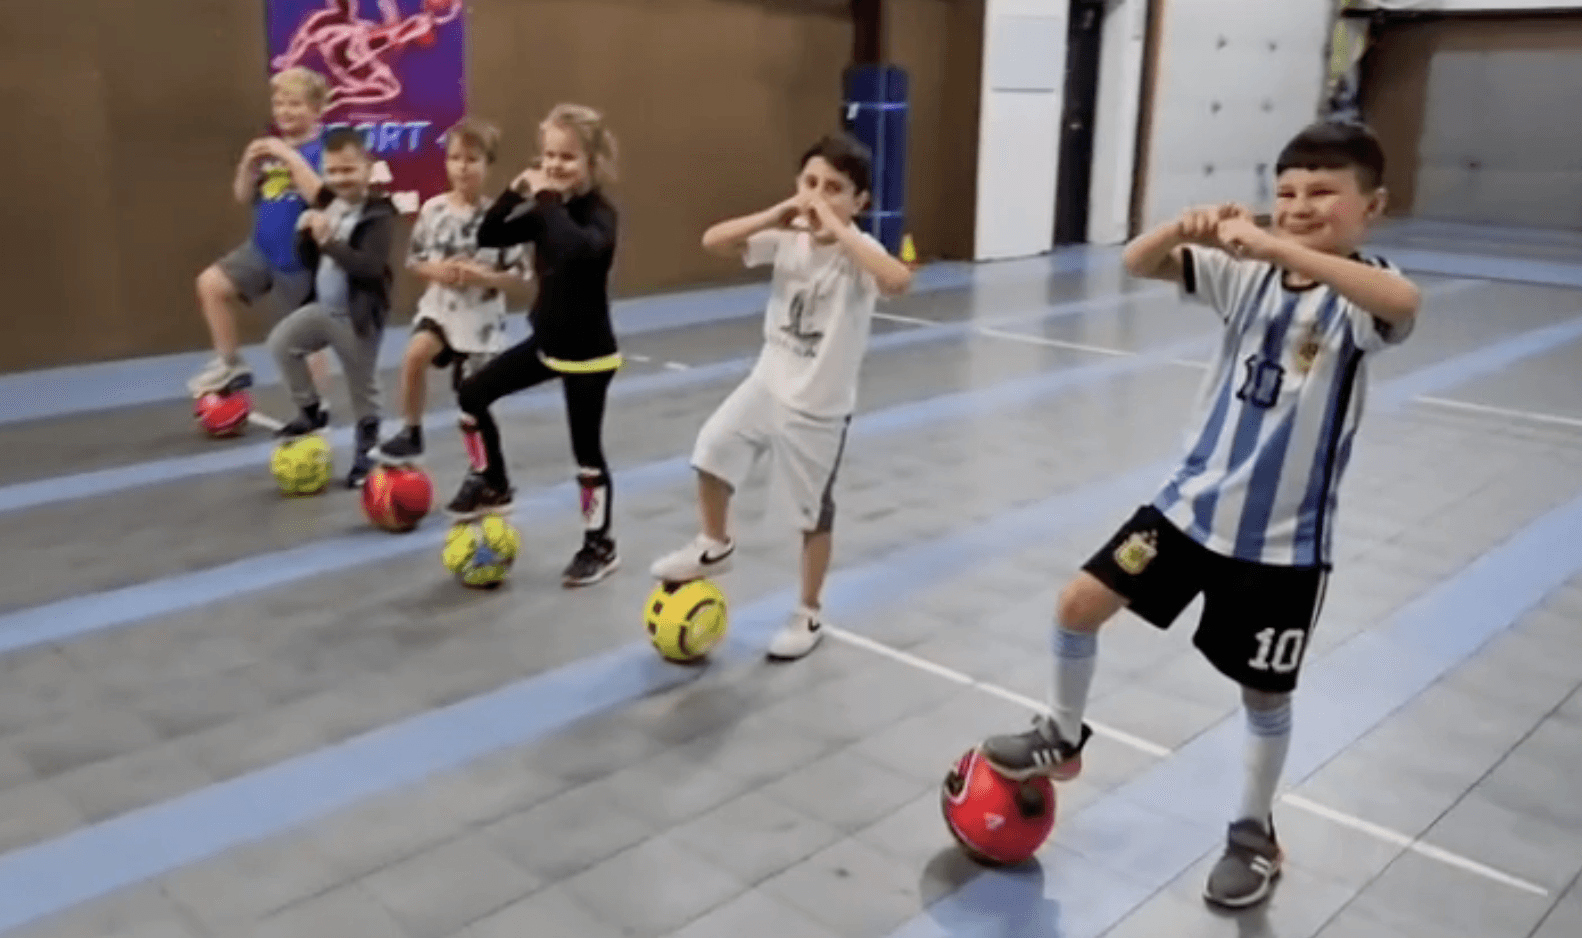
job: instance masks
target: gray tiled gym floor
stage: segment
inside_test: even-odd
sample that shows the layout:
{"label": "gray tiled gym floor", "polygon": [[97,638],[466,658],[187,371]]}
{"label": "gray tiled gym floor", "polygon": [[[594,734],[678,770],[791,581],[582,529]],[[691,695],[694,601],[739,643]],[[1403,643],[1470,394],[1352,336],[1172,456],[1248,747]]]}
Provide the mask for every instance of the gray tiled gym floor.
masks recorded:
{"label": "gray tiled gym floor", "polygon": [[[885,938],[890,935],[1273,936],[1280,938],[1569,938],[1582,933],[1582,817],[1574,782],[1582,768],[1582,554],[1569,542],[1557,589],[1509,576],[1513,617],[1401,706],[1388,705],[1394,665],[1366,672],[1346,694],[1297,696],[1297,752],[1327,746],[1327,712],[1365,714],[1365,726],[1311,764],[1276,811],[1289,867],[1269,907],[1234,917],[1208,911],[1198,896],[1212,850],[1142,873],[1126,865],[1175,837],[1172,825],[1135,824],[1105,842],[1101,820],[1215,725],[1236,719],[1236,694],[1191,649],[1191,615],[1163,635],[1124,615],[1104,634],[1092,716],[1100,725],[1082,779],[1061,789],[1061,820],[1039,870],[983,874],[955,852],[938,813],[938,785],[951,760],[984,733],[1020,726],[1045,688],[1049,615],[1055,588],[1156,481],[1146,468],[1174,455],[1204,352],[1181,344],[1213,334],[1214,319],[1155,286],[1122,280],[1113,250],[1089,250],[1083,266],[1040,259],[984,267],[975,286],[928,292],[888,305],[877,336],[911,335],[970,320],[1007,322],[884,346],[872,353],[842,481],[830,610],[838,629],[808,660],[775,667],[757,657],[761,638],[789,608],[795,545],[761,523],[758,485],[741,498],[739,567],[725,578],[737,642],[706,668],[615,671],[652,688],[594,686],[590,665],[639,643],[648,560],[693,533],[692,484],[678,465],[703,418],[741,374],[699,370],[757,351],[757,315],[635,335],[607,424],[623,570],[590,591],[564,592],[555,579],[578,535],[571,496],[525,510],[523,555],[504,590],[473,594],[447,580],[432,542],[387,555],[347,491],[291,502],[276,496],[261,460],[221,471],[99,484],[150,460],[196,460],[264,440],[204,441],[178,399],[0,427],[0,493],[44,493],[5,515],[0,678],[0,931],[30,938],[665,936],[684,938]],[[1582,289],[1426,275],[1427,311],[1413,341],[1373,362],[1370,406],[1343,495],[1337,569],[1308,666],[1316,669],[1385,631],[1496,552],[1524,549],[1521,533],[1582,495],[1582,409],[1577,332],[1498,358],[1517,338],[1582,316]],[[519,499],[567,482],[572,464],[553,390],[539,404],[501,413]],[[476,742],[412,726],[471,706],[480,743],[452,765],[431,752]],[[438,498],[449,498],[464,460],[454,433],[430,432]],[[1069,886],[1076,874],[1150,886],[1107,914],[1083,912],[1103,891]],[[415,779],[348,778],[354,753],[378,748],[386,768],[433,762]],[[1242,773],[1231,758],[1191,798],[1231,807]],[[476,701],[558,680],[541,710]],[[596,691],[612,701],[562,728],[552,714]],[[1005,879],[997,906],[972,906],[979,875]],[[1449,610],[1447,631],[1474,627],[1482,608]],[[315,799],[361,786],[367,791],[315,813]],[[1038,308],[1086,300],[1087,306],[1039,321]],[[283,412],[280,388],[262,388],[260,409]],[[1224,811],[1180,821],[1222,828]],[[434,381],[433,408],[449,408],[448,389]],[[444,527],[436,515],[412,539]]]}

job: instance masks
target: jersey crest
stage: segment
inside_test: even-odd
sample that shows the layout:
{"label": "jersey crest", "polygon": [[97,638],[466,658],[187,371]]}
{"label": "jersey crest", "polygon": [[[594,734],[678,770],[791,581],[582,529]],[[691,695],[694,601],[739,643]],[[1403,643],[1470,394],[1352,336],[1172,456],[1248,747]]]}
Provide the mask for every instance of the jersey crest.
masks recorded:
{"label": "jersey crest", "polygon": [[1134,576],[1141,574],[1158,554],[1157,533],[1153,531],[1146,532],[1134,532],[1114,551],[1115,562],[1124,572]]}

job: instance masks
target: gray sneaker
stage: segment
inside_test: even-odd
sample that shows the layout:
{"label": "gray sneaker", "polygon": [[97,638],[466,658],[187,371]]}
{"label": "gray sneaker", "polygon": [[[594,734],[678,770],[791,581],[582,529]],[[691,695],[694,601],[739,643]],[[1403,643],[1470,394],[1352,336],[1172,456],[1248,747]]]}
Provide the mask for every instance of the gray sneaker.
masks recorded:
{"label": "gray sneaker", "polygon": [[1021,733],[992,736],[981,742],[979,749],[992,769],[1013,781],[1023,781],[1041,775],[1059,782],[1071,781],[1080,774],[1082,766],[1082,751],[1092,735],[1091,728],[1085,724],[1081,727],[1080,738],[1074,743],[1064,739],[1054,720],[1046,715],[1034,716],[1032,728]]}
{"label": "gray sneaker", "polygon": [[1260,903],[1269,895],[1274,881],[1280,875],[1283,858],[1283,852],[1274,836],[1272,819],[1267,829],[1255,819],[1243,819],[1229,825],[1225,851],[1208,878],[1204,896],[1208,902],[1228,908],[1241,909]]}
{"label": "gray sneaker", "polygon": [[217,356],[187,382],[189,391],[195,398],[207,393],[229,393],[253,386],[253,376],[250,368],[242,361],[229,362]]}

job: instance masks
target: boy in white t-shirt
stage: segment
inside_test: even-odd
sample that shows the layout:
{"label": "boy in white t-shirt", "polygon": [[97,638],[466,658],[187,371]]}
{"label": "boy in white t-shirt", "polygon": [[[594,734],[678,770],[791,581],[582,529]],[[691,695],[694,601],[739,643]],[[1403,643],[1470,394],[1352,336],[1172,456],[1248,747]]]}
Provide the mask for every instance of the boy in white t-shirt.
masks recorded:
{"label": "boy in white t-shirt", "polygon": [[801,604],[769,645],[769,658],[786,661],[807,655],[822,638],[820,596],[830,560],[833,513],[832,488],[856,401],[858,380],[878,296],[904,293],[910,286],[911,270],[851,221],[868,204],[872,156],[861,143],[843,134],[824,137],[803,155],[793,197],[767,210],[714,225],[702,236],[704,249],[725,256],[740,256],[749,268],[773,263],[771,293],[766,311],[763,350],[753,370],[702,426],[691,461],[698,474],[702,531],[693,542],[655,561],[651,573],[664,583],[684,582],[728,571],[735,546],[727,531],[728,503],[762,455],[770,457],[772,494],[795,515],[803,535]]}
{"label": "boy in white t-shirt", "polygon": [[406,267],[428,284],[419,300],[402,368],[402,404],[405,426],[376,450],[373,456],[387,465],[415,463],[423,454],[422,419],[426,403],[426,368],[451,368],[453,389],[507,347],[506,320],[508,293],[522,292],[531,276],[524,247],[480,248],[477,231],[492,200],[484,195],[489,169],[496,160],[501,134],[493,124],[468,116],[446,132],[446,169],[452,189],[429,199],[421,208],[411,236]]}

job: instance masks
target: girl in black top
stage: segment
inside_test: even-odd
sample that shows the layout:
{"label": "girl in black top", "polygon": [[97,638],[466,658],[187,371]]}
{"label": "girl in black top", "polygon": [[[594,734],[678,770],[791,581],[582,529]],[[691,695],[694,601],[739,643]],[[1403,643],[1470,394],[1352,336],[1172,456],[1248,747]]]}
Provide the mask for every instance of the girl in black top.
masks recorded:
{"label": "girl in black top", "polygon": [[610,318],[608,283],[617,243],[617,212],[601,191],[615,171],[616,143],[597,110],[578,105],[557,105],[541,125],[539,163],[523,172],[489,209],[477,232],[481,248],[532,243],[539,294],[529,315],[533,335],[500,355],[459,387],[462,429],[473,470],[448,508],[463,517],[506,510],[513,501],[497,429],[488,407],[499,398],[555,378],[562,381],[585,522],[585,542],[562,575],[567,587],[600,581],[617,567],[618,557],[610,529],[611,481],[602,446],[602,424],[609,383],[622,363]]}

